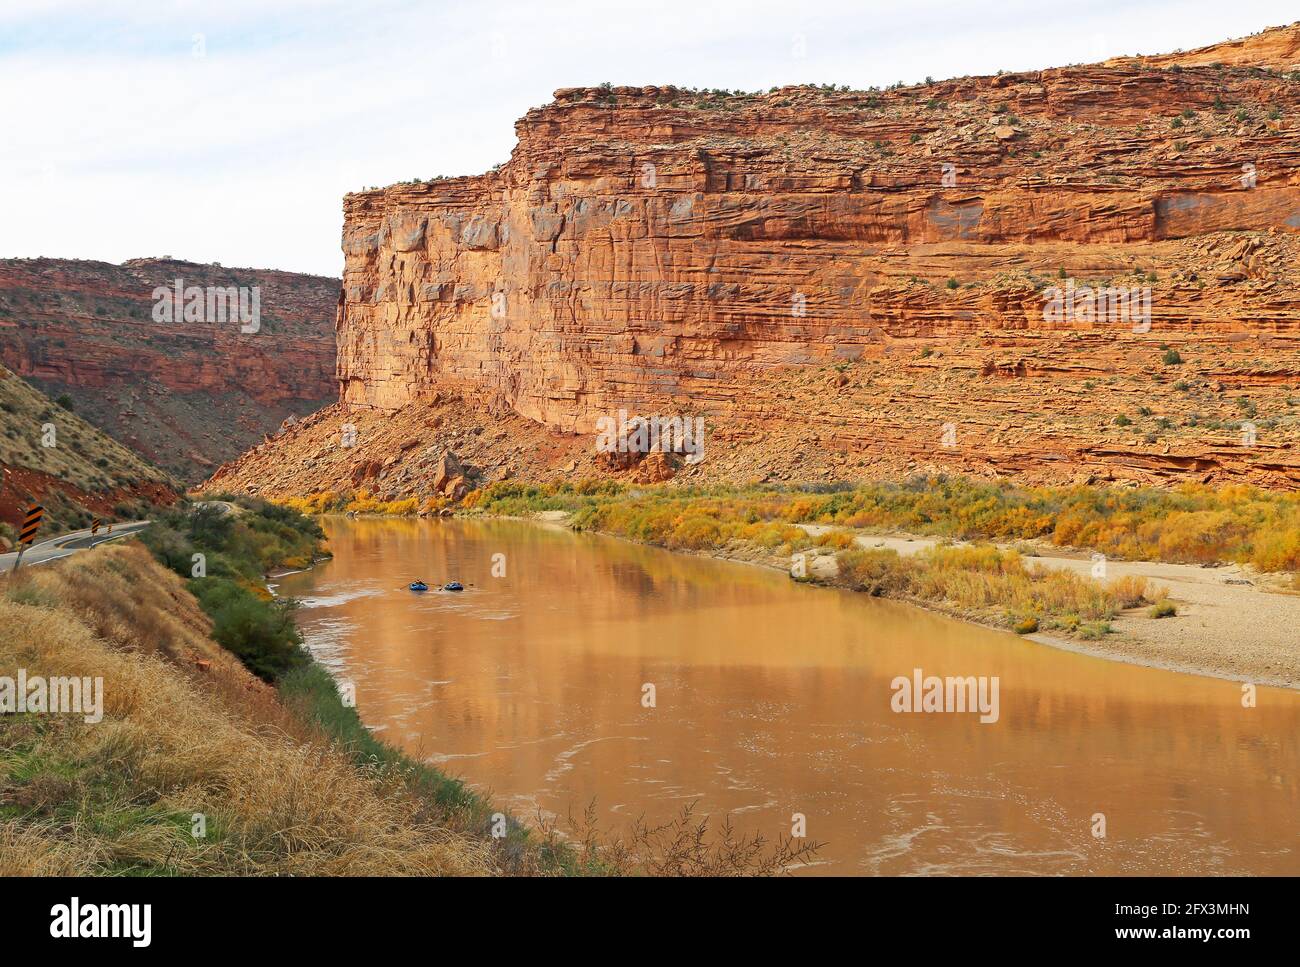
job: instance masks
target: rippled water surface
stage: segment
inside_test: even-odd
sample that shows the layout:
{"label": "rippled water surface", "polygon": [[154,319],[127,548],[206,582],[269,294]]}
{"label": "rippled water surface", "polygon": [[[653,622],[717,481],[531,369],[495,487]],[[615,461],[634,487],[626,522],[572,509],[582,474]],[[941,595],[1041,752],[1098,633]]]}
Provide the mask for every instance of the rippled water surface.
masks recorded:
{"label": "rippled water surface", "polygon": [[[805,815],[808,837],[825,842],[815,873],[1300,873],[1300,693],[1260,688],[1257,708],[1242,708],[1240,684],[1130,666],[1060,651],[867,596],[797,585],[778,572],[687,556],[521,521],[333,519],[324,522],[335,560],[281,581],[280,592],[304,599],[299,619],[314,651],[339,677],[354,681],[361,717],[388,740],[487,791],[517,815],[580,813],[594,798],[602,824],[616,829],[639,815],[662,820],[692,801],[700,812],[729,813],[742,831],[788,836],[793,813]],[[917,669],[938,676],[998,676],[999,721],[983,725],[976,714],[895,713],[890,682]],[[404,587],[412,579],[464,582],[466,592],[414,594]],[[646,683],[655,685],[656,708],[642,707]],[[1092,836],[1097,813],[1105,816],[1105,838]],[[505,577],[493,577],[494,554],[504,556]]]}

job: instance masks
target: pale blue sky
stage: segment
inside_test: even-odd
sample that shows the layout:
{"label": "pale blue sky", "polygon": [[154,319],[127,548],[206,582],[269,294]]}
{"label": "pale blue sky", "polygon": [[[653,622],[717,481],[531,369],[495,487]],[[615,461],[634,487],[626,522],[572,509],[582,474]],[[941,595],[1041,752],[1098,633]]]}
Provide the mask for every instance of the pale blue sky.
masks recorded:
{"label": "pale blue sky", "polygon": [[513,121],[560,87],[611,82],[753,89],[800,82],[870,85],[1051,66],[1199,46],[1294,20],[1299,14],[1292,0],[1113,0],[958,2],[953,0],[776,2],[761,0],[416,2],[412,0],[174,0],[2,0],[0,15],[0,257],[45,255],[109,260],[152,255],[338,275],[341,196],[348,190],[439,174],[474,174],[506,160],[514,144]]}

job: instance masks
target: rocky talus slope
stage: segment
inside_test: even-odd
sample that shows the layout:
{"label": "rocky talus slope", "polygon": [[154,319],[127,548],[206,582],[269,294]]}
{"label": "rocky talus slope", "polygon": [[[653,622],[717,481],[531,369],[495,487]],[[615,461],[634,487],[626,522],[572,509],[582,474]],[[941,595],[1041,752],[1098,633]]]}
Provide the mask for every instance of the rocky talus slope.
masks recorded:
{"label": "rocky talus slope", "polygon": [[[52,397],[67,394],[88,420],[151,461],[188,480],[202,480],[217,466],[274,432],[287,417],[308,414],[335,399],[334,316],[338,298],[338,280],[286,272],[231,268],[166,259],[137,259],[121,264],[59,259],[0,259],[0,361]],[[179,278],[186,287],[258,288],[260,317],[257,331],[244,333],[238,319],[154,319],[155,288],[173,287]]]}
{"label": "rocky talus slope", "polygon": [[[382,493],[428,490],[418,455],[460,439],[486,474],[589,475],[604,472],[704,480],[845,479],[930,469],[1013,476],[1027,481],[1248,482],[1279,488],[1300,483],[1296,406],[1300,381],[1300,24],[1194,52],[869,91],[794,86],[757,94],[615,87],[565,89],[517,122],[518,145],[507,163],[484,175],[395,185],[344,198],[346,270],[337,326],[340,405],[221,470],[219,482],[286,493],[346,486],[360,477]],[[610,467],[592,445],[598,426],[617,414],[705,417],[706,457],[699,465]],[[346,424],[373,427],[349,447],[337,446]],[[1052,312],[1054,289],[1073,294]]]}

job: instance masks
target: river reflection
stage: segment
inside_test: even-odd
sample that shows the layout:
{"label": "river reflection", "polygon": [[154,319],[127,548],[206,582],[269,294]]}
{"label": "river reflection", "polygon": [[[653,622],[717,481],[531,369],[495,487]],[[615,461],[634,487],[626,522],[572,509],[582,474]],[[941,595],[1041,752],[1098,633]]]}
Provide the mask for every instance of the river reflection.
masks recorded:
{"label": "river reflection", "polygon": [[[799,586],[780,574],[521,521],[325,520],[334,561],[282,580],[280,592],[304,599],[299,619],[315,654],[355,685],[362,718],[388,740],[487,791],[517,815],[580,812],[594,797],[603,825],[618,828],[636,816],[663,820],[691,801],[701,813],[730,813],[740,830],[789,835],[792,813],[806,815],[808,836],[827,843],[813,872],[844,874],[1007,873],[1300,873],[1297,778],[1300,693],[1260,688],[1257,708],[1243,709],[1239,684],[1114,663],[1058,650],[864,595]],[[898,714],[890,710],[891,680],[918,668],[931,675],[999,676],[999,721],[982,725],[977,714]],[[466,592],[412,594],[406,583],[463,581]],[[642,707],[643,685],[654,684],[657,707]],[[1092,836],[1095,814],[1105,814],[1106,838]]]}

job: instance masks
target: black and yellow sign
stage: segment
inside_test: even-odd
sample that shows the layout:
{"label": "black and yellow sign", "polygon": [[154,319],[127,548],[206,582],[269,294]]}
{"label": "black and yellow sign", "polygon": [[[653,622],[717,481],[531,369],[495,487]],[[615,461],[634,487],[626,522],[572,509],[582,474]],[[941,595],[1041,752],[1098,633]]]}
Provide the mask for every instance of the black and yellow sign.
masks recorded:
{"label": "black and yellow sign", "polygon": [[42,505],[33,504],[28,507],[20,532],[19,542],[24,545],[31,545],[39,528],[44,512]]}
{"label": "black and yellow sign", "polygon": [[90,529],[92,536],[97,535],[102,523],[100,519],[94,518],[92,521]]}

